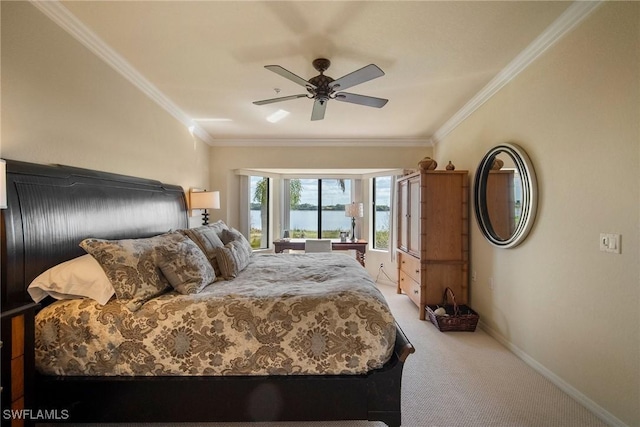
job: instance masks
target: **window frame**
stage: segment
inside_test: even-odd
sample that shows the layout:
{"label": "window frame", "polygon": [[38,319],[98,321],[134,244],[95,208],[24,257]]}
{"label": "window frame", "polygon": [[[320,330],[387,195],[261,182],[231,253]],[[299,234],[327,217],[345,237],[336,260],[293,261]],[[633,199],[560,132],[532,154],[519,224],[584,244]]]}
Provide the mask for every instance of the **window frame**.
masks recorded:
{"label": "window frame", "polygon": [[[247,218],[248,228],[247,233],[248,239],[251,244],[254,251],[266,250],[271,247],[271,216],[272,209],[271,205],[272,195],[272,178],[268,176],[257,174],[251,174],[246,176],[247,182],[247,189],[248,195],[247,199],[248,207]],[[261,180],[266,180],[266,186],[265,193],[266,201],[263,201],[262,205],[266,205],[265,213],[266,215],[266,222],[260,225],[264,225],[261,230],[261,242],[259,247],[253,247],[253,243],[251,237],[251,207],[253,203],[254,195],[252,192],[252,178],[261,178]],[[261,220],[263,219],[261,213]]]}
{"label": "window frame", "polygon": [[[282,217],[283,219],[282,223],[283,231],[288,230],[292,238],[291,229],[290,214],[291,210],[290,205],[290,181],[296,179],[314,180],[317,181],[318,187],[316,204],[317,206],[317,215],[316,228],[317,238],[323,238],[322,227],[322,180],[347,180],[351,182],[349,186],[350,195],[349,196],[350,203],[356,199],[357,195],[362,193],[358,190],[361,186],[361,179],[357,177],[312,176],[296,177],[292,177],[283,178],[283,194]],[[357,231],[361,229],[361,225],[356,227]],[[351,230],[350,224],[347,230]]]}
{"label": "window frame", "polygon": [[[391,250],[391,240],[393,224],[392,217],[394,210],[392,205],[393,203],[394,181],[394,176],[390,175],[371,176],[371,228],[371,245],[372,249],[383,251],[387,251]],[[377,180],[380,178],[384,178],[389,180],[389,190],[388,209],[389,207],[388,216],[389,221],[388,228],[388,233],[389,235],[387,243],[387,247],[378,247],[377,244],[377,217],[378,219],[377,211]]]}

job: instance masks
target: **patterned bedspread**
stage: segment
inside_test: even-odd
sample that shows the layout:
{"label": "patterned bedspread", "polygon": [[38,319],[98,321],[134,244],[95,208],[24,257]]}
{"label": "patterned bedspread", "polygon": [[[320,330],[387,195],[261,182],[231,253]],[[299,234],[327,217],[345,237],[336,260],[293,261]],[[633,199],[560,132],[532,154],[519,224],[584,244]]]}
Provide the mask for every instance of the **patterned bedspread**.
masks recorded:
{"label": "patterned bedspread", "polygon": [[172,291],[146,302],[139,311],[132,312],[114,298],[104,306],[89,299],[58,301],[43,309],[36,317],[36,364],[39,372],[49,375],[126,375],[238,375],[359,374],[381,367],[391,356],[395,340],[395,322],[386,302],[364,269],[351,257],[345,254],[256,254],[246,269],[233,280],[215,282],[198,294],[182,295]]}

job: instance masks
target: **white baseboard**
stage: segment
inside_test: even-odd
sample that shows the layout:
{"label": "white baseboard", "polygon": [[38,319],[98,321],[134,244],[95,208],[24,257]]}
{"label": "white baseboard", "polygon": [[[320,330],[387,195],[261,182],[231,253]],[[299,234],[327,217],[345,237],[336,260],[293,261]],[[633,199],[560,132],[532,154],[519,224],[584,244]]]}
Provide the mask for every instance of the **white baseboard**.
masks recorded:
{"label": "white baseboard", "polygon": [[578,402],[584,406],[606,423],[613,427],[630,427],[592,400],[534,359],[495,330],[480,320],[479,326],[489,335],[495,339],[531,367]]}

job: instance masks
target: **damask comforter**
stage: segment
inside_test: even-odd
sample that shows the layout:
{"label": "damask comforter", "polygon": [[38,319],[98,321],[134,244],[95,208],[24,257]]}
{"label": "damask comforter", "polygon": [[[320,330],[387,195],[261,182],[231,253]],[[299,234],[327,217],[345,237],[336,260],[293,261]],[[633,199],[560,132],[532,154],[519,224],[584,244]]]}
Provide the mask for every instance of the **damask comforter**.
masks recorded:
{"label": "damask comforter", "polygon": [[134,313],[115,298],[103,305],[88,298],[58,301],[41,310],[36,319],[36,365],[39,372],[46,375],[131,376],[175,375],[324,375],[361,374],[381,367],[391,356],[395,340],[396,325],[386,301],[364,269],[351,257],[345,254],[330,253],[326,254],[256,254],[248,266],[235,279],[215,282],[197,294],[185,295],[172,291],[149,300]]}

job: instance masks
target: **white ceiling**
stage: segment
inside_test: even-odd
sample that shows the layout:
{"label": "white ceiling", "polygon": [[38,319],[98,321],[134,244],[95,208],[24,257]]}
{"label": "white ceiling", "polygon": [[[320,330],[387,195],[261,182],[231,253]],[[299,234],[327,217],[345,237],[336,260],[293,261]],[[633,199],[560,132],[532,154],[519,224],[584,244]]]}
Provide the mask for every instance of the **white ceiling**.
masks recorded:
{"label": "white ceiling", "polygon": [[[130,69],[147,88],[176,110],[173,114],[189,118],[227,118],[226,122],[196,122],[211,145],[267,141],[285,141],[303,144],[316,140],[372,140],[393,143],[426,143],[455,114],[557,19],[572,3],[560,1],[164,1],[65,1],[58,4],[69,10],[67,21],[77,18],[84,24],[82,38],[91,38],[104,49],[116,51],[111,62]],[[332,63],[326,74],[336,79],[371,63],[378,65],[387,75],[350,88],[349,92],[390,99],[388,104],[380,109],[329,100],[325,120],[310,122],[313,101],[305,98],[261,106],[253,105],[252,101],[306,92],[304,88],[266,69],[264,65],[277,64],[306,79],[318,74],[311,64],[317,57],[327,57]],[[292,113],[278,124],[269,123],[264,119],[280,107]]]}

